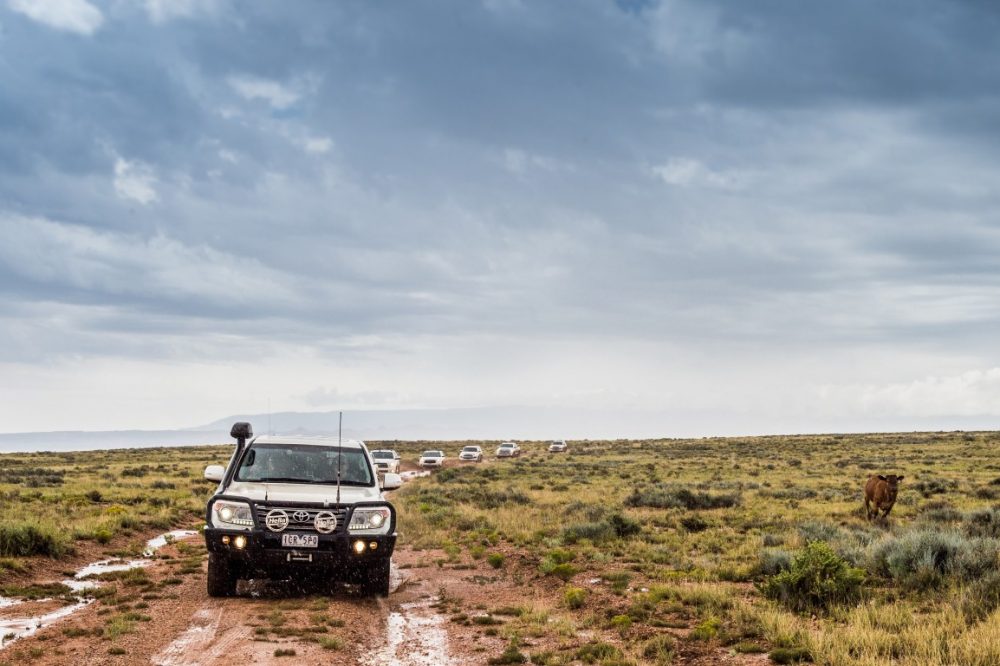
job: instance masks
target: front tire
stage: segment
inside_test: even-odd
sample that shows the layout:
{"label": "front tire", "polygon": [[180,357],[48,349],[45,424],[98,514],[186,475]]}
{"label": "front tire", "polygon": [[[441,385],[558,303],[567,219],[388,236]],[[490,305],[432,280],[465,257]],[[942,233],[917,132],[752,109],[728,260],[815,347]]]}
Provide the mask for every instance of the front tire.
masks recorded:
{"label": "front tire", "polygon": [[373,596],[388,597],[390,589],[390,559],[383,559],[370,564],[361,573],[361,593],[365,596]]}
{"label": "front tire", "polygon": [[239,576],[238,570],[231,564],[227,558],[215,553],[209,553],[207,581],[207,592],[210,597],[228,597],[235,596],[237,583]]}

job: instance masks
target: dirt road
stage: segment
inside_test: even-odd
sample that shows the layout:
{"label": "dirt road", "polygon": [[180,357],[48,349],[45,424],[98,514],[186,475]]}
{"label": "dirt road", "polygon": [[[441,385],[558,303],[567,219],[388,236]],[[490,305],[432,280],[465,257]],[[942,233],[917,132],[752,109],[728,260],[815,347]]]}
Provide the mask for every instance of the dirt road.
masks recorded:
{"label": "dirt road", "polygon": [[[76,573],[117,571],[128,576],[98,584],[97,597],[72,601],[59,599],[36,602],[0,601],[0,636],[7,634],[0,652],[0,664],[143,665],[172,666],[230,664],[356,664],[418,666],[485,663],[487,658],[502,651],[505,643],[500,637],[489,637],[449,622],[442,612],[441,596],[452,600],[481,585],[470,583],[476,572],[440,568],[433,554],[399,550],[394,558],[393,589],[388,599],[362,598],[348,586],[325,597],[288,584],[241,583],[238,598],[214,599],[206,595],[204,553],[199,535],[188,535],[159,549],[152,559],[107,562],[80,567]],[[143,575],[129,578],[129,569],[142,568]],[[44,582],[45,572],[38,572],[35,582]],[[191,563],[198,558],[196,571]]]}

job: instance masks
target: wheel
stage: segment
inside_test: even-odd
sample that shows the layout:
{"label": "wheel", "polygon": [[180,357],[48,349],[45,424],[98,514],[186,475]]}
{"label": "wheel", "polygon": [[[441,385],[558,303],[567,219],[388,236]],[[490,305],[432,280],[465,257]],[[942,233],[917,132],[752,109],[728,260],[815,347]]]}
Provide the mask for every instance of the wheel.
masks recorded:
{"label": "wheel", "polygon": [[361,572],[361,591],[364,596],[380,596],[385,597],[389,595],[390,581],[390,559],[382,559],[369,564],[367,568]]}
{"label": "wheel", "polygon": [[236,592],[236,587],[239,576],[238,570],[224,557],[215,553],[209,553],[207,581],[207,591],[209,596],[216,597],[227,597],[234,596]]}

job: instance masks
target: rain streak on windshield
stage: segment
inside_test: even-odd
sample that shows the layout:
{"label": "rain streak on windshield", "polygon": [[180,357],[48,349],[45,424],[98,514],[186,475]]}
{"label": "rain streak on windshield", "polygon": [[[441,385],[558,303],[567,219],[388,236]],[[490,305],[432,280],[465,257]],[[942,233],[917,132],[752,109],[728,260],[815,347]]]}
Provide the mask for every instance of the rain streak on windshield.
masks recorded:
{"label": "rain streak on windshield", "polygon": [[338,456],[337,447],[270,443],[252,445],[244,456],[237,473],[236,480],[243,481],[301,483],[336,484],[339,465],[341,476],[341,483],[347,485],[370,486],[374,484],[373,476],[366,457],[360,448],[342,448],[342,455]]}

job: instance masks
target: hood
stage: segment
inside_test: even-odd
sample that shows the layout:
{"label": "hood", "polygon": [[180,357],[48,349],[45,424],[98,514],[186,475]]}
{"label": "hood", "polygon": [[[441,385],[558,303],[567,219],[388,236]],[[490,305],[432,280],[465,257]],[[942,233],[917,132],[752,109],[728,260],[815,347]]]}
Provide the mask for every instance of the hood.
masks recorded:
{"label": "hood", "polygon": [[[335,485],[325,485],[247,482],[235,481],[225,491],[226,495],[245,497],[258,502],[266,500],[270,503],[279,502],[307,502],[336,504],[337,492]],[[341,486],[341,504],[351,504],[364,501],[377,501],[383,499],[379,487],[372,487]]]}

